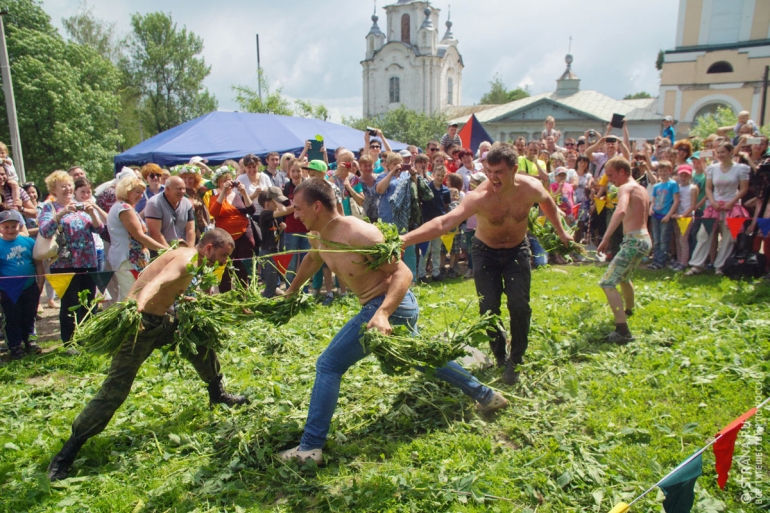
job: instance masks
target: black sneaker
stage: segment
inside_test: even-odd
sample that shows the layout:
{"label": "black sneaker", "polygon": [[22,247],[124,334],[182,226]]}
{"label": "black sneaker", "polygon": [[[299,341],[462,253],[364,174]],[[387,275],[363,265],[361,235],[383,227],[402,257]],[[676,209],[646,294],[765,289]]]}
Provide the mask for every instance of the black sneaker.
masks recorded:
{"label": "black sneaker", "polygon": [[335,298],[334,297],[333,295],[326,295],[323,301],[322,302],[322,306],[329,306],[333,303]]}
{"label": "black sneaker", "polygon": [[447,277],[451,279],[457,277],[457,273],[455,269],[454,268],[450,268],[447,272]]}
{"label": "black sneaker", "polygon": [[24,358],[25,354],[23,349],[21,345],[10,348],[10,356],[11,360],[19,360],[23,358]]}
{"label": "black sneaker", "polygon": [[427,284],[431,282],[430,278],[426,277],[428,276],[418,277],[418,283],[423,284]]}
{"label": "black sneaker", "polygon": [[53,459],[49,465],[48,470],[48,474],[49,480],[53,482],[67,478],[70,468],[74,462],[79,451],[85,442],[85,440],[79,440],[71,436],[59,452]]}
{"label": "black sneaker", "polygon": [[26,343],[26,352],[29,353],[39,354],[42,353],[42,348],[33,341],[30,341]]}
{"label": "black sneaker", "polygon": [[509,359],[506,363],[505,371],[503,371],[502,378],[503,382],[508,385],[515,385],[519,380],[519,373],[516,369],[517,364],[516,364]]}
{"label": "black sneaker", "polygon": [[441,274],[440,274],[436,276],[432,276],[432,281],[436,282],[440,282],[443,279]]}

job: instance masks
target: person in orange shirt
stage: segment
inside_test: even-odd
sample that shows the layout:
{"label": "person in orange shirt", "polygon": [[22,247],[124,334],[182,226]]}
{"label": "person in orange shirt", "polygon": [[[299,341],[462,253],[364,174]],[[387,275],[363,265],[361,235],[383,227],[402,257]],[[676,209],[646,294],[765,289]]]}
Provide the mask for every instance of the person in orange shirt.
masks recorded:
{"label": "person in orange shirt", "polygon": [[[255,235],[251,225],[250,216],[255,213],[255,207],[243,183],[238,181],[234,180],[235,170],[230,166],[223,166],[217,169],[212,179],[217,188],[211,200],[209,209],[216,226],[226,231],[235,240],[235,246],[231,257],[234,262],[235,274],[244,284],[248,282],[248,270],[251,266],[249,259],[254,257]],[[232,289],[232,273],[229,269],[224,275],[219,288],[221,293]]]}

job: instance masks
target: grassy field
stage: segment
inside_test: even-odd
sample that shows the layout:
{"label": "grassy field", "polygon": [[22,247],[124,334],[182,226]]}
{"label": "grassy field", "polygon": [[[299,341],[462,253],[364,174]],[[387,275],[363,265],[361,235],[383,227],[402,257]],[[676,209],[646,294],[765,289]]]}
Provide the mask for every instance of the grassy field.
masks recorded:
{"label": "grassy field", "polygon": [[[640,272],[636,282],[639,307],[629,323],[638,340],[622,348],[600,341],[612,328],[609,309],[597,284],[601,267],[543,268],[533,273],[531,338],[520,385],[503,386],[495,369],[477,372],[478,378],[505,393],[512,406],[491,418],[476,414],[471,401],[449,387],[416,373],[398,378],[383,375],[373,357],[363,360],[345,376],[338,408],[325,450],[325,466],[282,464],[275,459],[275,452],[297,444],[305,418],[317,356],[357,307],[351,298],[302,316],[281,330],[256,321],[241,327],[238,336],[220,357],[229,390],[248,394],[252,404],[239,409],[209,408],[205,389],[188,363],[173,360],[164,366],[159,351],[145,363],[129,397],[105,431],[84,446],[68,480],[50,485],[45,474],[48,462],[68,437],[72,420],[101,385],[109,360],[96,355],[69,356],[60,350],[0,366],[0,511],[128,512],[153,511],[423,511],[606,512],[619,500],[630,500],[657,481],[733,419],[770,395],[770,286],[738,283],[712,276],[685,278],[668,273]],[[768,410],[740,433],[730,480],[723,492],[717,487],[713,453],[704,454],[704,474],[697,483],[695,513],[767,511],[770,500],[770,434],[760,431],[767,426]],[[472,282],[456,280],[417,288],[423,332],[438,333],[457,320],[466,303],[475,299]],[[657,488],[631,511],[661,511],[662,494]],[[762,497],[765,506],[745,501],[747,497]]]}

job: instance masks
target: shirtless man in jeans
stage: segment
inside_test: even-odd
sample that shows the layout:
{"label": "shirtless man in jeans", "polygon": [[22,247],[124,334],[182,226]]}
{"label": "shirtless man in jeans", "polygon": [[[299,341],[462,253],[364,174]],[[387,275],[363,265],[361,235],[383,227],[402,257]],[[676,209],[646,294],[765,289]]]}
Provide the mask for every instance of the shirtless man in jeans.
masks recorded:
{"label": "shirtless man in jeans", "polygon": [[[77,417],[73,423],[71,436],[49,465],[48,474],[50,481],[65,479],[79,451],[88,439],[103,431],[116,411],[126,399],[140,367],[155,349],[172,342],[178,321],[167,312],[188,288],[195,277],[186,268],[192,262],[199,264],[205,260],[225,265],[235,246],[232,237],[222,229],[216,228],[205,233],[196,247],[176,249],[165,253],[152,262],[141,274],[129,291],[128,298],[136,300],[138,311],[142,313],[142,330],[136,338],[128,337],[113,357],[107,377],[100,390]],[[223,388],[219,362],[213,350],[199,349],[197,354],[183,354],[192,364],[203,381],[207,384],[210,404],[222,403],[232,406],[247,403],[247,398],[226,393]]]}
{"label": "shirtless man in jeans", "polygon": [[478,224],[471,246],[474,278],[482,314],[489,311],[499,316],[502,295],[505,291],[510,318],[511,342],[510,355],[506,362],[506,341],[504,331],[489,332],[491,349],[500,367],[505,366],[503,381],[508,384],[515,384],[520,376],[516,368],[522,361],[527,348],[531,314],[530,301],[530,251],[527,233],[529,211],[535,204],[539,205],[546,217],[553,225],[562,242],[567,245],[573,238],[562,229],[556,204],[537,177],[517,172],[518,156],[511,144],[495,143],[487,154],[487,179],[473,191],[468,193],[458,207],[445,215],[436,218],[417,229],[402,236],[405,247],[439,237],[447,233],[475,214]]}
{"label": "shirtless man in jeans", "polygon": [[[612,234],[622,222],[624,237],[619,250],[612,260],[599,284],[604,290],[615,319],[616,329],[608,335],[607,340],[614,343],[625,344],[634,340],[627,323],[627,317],[633,314],[634,300],[634,288],[630,278],[644,257],[648,255],[652,246],[647,228],[649,205],[649,197],[646,189],[637,183],[631,176],[631,169],[629,163],[625,158],[618,156],[609,160],[605,165],[606,174],[610,182],[618,187],[617,205],[603,238],[597,249],[598,254],[606,251]],[[616,287],[620,284],[622,297]]]}
{"label": "shirtless man in jeans", "polygon": [[[392,333],[391,323],[405,325],[415,332],[419,310],[414,296],[409,289],[412,281],[412,273],[403,261],[386,264],[373,271],[364,266],[365,257],[357,253],[309,252],[301,264],[287,294],[298,293],[302,287],[325,263],[359,299],[361,310],[336,335],[316,362],[316,377],[311,396],[308,415],[302,440],[298,447],[280,453],[279,457],[284,460],[296,459],[303,462],[308,459],[322,463],[322,451],[337,404],[342,376],[352,366],[367,355],[360,342],[362,325],[369,329],[376,329],[387,335]],[[367,247],[384,241],[383,235],[376,227],[352,216],[342,216],[337,212],[334,194],[328,182],[318,178],[311,178],[298,185],[294,193],[294,216],[301,220],[308,230],[322,239],[354,246]],[[504,407],[509,403],[501,394],[483,385],[457,363],[451,362],[435,371],[437,377],[461,389],[464,393],[477,401],[477,409],[487,414]],[[323,243],[317,240],[310,240],[315,249],[325,250]]]}

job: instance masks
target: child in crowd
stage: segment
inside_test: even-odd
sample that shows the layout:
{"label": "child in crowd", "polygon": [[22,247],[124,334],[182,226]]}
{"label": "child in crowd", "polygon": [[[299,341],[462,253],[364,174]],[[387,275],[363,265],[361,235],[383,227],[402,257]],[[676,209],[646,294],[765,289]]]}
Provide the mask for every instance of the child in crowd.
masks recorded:
{"label": "child in crowd", "polygon": [[650,212],[653,235],[653,245],[654,251],[653,262],[647,266],[647,270],[658,270],[664,268],[668,262],[670,242],[673,229],[672,217],[677,211],[680,200],[679,185],[670,178],[673,166],[669,160],[662,160],[658,166],[658,177],[660,181],[654,185],[650,207]]}
{"label": "child in crowd", "polygon": [[551,116],[546,116],[544,123],[545,129],[541,133],[541,140],[545,140],[549,136],[554,136],[554,143],[558,144],[561,137],[561,132],[555,129],[555,118]]}
{"label": "child in crowd", "polygon": [[[677,167],[677,172],[679,179],[679,203],[676,214],[673,216],[675,220],[674,229],[677,254],[677,262],[672,263],[672,268],[677,271],[682,271],[687,267],[690,256],[690,242],[689,240],[692,227],[693,213],[697,204],[697,200],[699,193],[699,187],[691,182],[692,178],[692,166],[684,164]],[[689,221],[678,221],[681,219],[688,219]],[[685,225],[685,229],[681,230],[683,225]]]}
{"label": "child in crowd", "polygon": [[565,214],[567,221],[570,225],[574,222],[573,207],[574,209],[574,188],[567,180],[568,170],[564,167],[558,167],[555,172],[555,182],[550,184],[550,190],[559,209]]}
{"label": "child in crowd", "polygon": [[[263,209],[259,216],[259,224],[262,237],[260,252],[261,256],[273,254],[278,252],[280,236],[287,225],[278,219],[293,212],[293,207],[287,208],[282,205],[287,199],[278,187],[272,186],[260,192],[258,202]],[[276,262],[264,264],[264,272],[265,288],[262,296],[269,298],[281,293],[278,289],[279,276]]]}
{"label": "child in crowd", "polygon": [[[42,263],[33,260],[34,239],[19,234],[24,221],[20,213],[15,210],[0,211],[0,285],[0,304],[3,314],[3,329],[11,359],[23,359],[24,351],[38,353],[42,351],[32,338],[35,332],[35,317],[37,312],[40,294],[45,279]],[[8,279],[15,276],[28,278]]]}
{"label": "child in crowd", "polygon": [[[450,251],[449,268],[446,275],[450,278],[454,278],[458,276],[458,271],[457,267],[462,247],[462,239],[463,223],[457,230],[454,235],[452,245]],[[460,203],[462,193],[460,189],[455,187],[450,182],[449,194],[450,192],[450,202],[448,207],[448,211],[454,210]],[[462,177],[456,174],[450,174],[449,177],[455,177],[460,178],[460,183],[462,183]]]}
{"label": "child in crowd", "polygon": [[[74,181],[75,195],[75,202],[82,204],[87,204],[92,203],[103,224],[107,224],[107,213],[95,204],[93,199],[91,183],[87,178],[81,177]],[[97,261],[97,272],[104,272],[105,264],[105,258],[104,243],[101,237],[98,233],[92,233],[93,238],[96,251]]]}
{"label": "child in crowd", "polygon": [[7,179],[6,183],[11,189],[12,200],[15,206],[20,199],[20,186],[18,180],[18,175],[15,169],[13,162],[10,158],[8,148],[4,143],[0,142],[0,160],[5,171]]}

